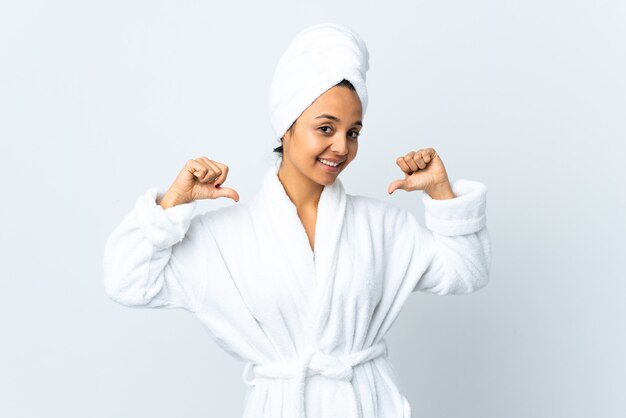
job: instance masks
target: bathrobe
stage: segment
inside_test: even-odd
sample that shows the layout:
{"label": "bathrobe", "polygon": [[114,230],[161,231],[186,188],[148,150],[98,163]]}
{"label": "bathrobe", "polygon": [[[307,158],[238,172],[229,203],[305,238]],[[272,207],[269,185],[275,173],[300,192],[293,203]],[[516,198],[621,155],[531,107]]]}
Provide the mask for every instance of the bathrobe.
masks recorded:
{"label": "bathrobe", "polygon": [[259,191],[249,203],[238,203],[194,215],[195,201],[164,209],[156,203],[165,193],[153,186],[143,193],[106,241],[103,261],[104,285],[107,296],[121,305],[139,308],[182,308],[196,315],[217,345],[244,363],[242,379],[247,385],[243,418],[307,418],[328,417],[357,418],[410,418],[412,408],[398,386],[398,375],[389,360],[385,336],[413,291],[422,291],[440,295],[472,293],[488,283],[491,254],[486,221],[486,185],[462,178],[451,184],[456,197],[438,201],[423,193],[425,220],[423,227],[409,210],[366,196],[347,194],[340,179],[323,188],[318,205],[313,249],[294,206],[277,177],[278,164],[267,168]]}

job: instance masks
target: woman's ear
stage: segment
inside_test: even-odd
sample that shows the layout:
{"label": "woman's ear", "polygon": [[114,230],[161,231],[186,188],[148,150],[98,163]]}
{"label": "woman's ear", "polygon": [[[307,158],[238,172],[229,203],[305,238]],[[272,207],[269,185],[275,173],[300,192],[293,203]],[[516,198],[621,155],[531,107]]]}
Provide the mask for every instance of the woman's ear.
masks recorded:
{"label": "woman's ear", "polygon": [[282,139],[281,137],[281,141],[286,137],[291,138],[291,137],[293,134],[294,128],[295,130],[295,125],[296,121],[295,120],[287,130],[284,135]]}
{"label": "woman's ear", "polygon": [[284,134],[282,138],[280,138],[281,144],[284,148],[286,140],[291,137],[291,126]]}

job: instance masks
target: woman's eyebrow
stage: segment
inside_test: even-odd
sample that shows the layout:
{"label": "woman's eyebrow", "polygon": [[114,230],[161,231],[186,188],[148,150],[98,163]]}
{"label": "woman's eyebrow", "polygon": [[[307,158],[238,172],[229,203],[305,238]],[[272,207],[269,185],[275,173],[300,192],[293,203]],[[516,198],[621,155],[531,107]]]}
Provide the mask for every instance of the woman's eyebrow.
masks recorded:
{"label": "woman's eyebrow", "polygon": [[[314,119],[323,118],[325,118],[333,120],[337,122],[341,122],[340,119],[333,115],[327,114],[322,114],[318,116]],[[362,121],[359,120],[354,123],[356,125],[363,126]]]}

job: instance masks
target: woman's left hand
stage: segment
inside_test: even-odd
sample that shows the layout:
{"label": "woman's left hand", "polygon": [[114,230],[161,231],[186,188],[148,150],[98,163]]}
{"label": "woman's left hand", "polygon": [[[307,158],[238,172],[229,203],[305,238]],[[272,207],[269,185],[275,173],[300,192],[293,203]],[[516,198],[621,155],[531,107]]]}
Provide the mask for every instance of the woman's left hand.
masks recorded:
{"label": "woman's left hand", "polygon": [[393,181],[388,187],[388,193],[391,194],[397,189],[402,189],[406,191],[423,190],[430,195],[436,194],[442,198],[454,197],[449,181],[446,170],[441,159],[433,148],[424,148],[417,151],[412,151],[403,156],[397,158],[396,163],[404,173],[405,177],[404,179]]}

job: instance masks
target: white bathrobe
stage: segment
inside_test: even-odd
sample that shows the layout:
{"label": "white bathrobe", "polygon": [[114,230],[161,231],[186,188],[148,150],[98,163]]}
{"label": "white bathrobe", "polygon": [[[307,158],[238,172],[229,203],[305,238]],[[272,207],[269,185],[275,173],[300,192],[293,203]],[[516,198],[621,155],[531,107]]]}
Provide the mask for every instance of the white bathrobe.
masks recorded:
{"label": "white bathrobe", "polygon": [[488,283],[491,257],[489,236],[486,225],[486,185],[462,178],[452,184],[455,199],[433,200],[424,192],[421,200],[425,206],[425,227],[406,209],[369,197],[346,194],[340,178],[324,188],[319,200],[313,251],[295,208],[278,179],[277,165],[267,168],[260,191],[249,203],[239,203],[194,215],[195,202],[164,209],[155,202],[164,193],[154,187],[147,190],[106,241],[103,264],[106,295],[124,306],[144,308],[182,308],[194,313],[219,346],[245,363],[243,379],[249,386],[245,398],[244,418],[316,418],[320,417],[365,418],[410,418],[410,405],[397,386],[397,374],[388,357],[384,338],[412,291],[425,291],[441,295],[471,293]]}

